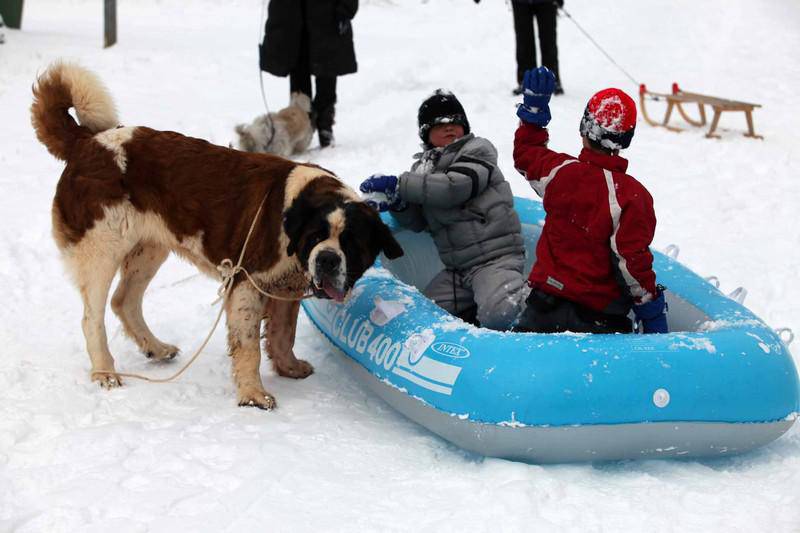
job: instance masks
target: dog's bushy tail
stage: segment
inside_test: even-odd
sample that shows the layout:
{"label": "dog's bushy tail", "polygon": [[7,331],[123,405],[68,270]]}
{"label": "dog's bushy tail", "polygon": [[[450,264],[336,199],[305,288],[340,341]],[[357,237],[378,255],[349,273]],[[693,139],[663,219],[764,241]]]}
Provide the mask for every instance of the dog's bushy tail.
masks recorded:
{"label": "dog's bushy tail", "polygon": [[[98,77],[86,69],[77,65],[58,61],[51,64],[43,74],[39,76],[33,87],[33,103],[31,107],[32,123],[38,138],[56,158],[67,160],[76,140],[117,126],[118,122],[116,109],[109,93]],[[74,106],[80,126],[67,111]]]}

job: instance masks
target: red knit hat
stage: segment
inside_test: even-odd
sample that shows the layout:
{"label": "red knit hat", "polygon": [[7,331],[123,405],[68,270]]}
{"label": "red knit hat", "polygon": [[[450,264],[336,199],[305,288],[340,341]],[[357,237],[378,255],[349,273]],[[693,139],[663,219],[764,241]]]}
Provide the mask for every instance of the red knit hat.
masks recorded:
{"label": "red knit hat", "polygon": [[598,92],[589,100],[580,124],[580,135],[595,141],[605,148],[612,150],[620,150],[626,148],[630,145],[634,132],[637,118],[636,105],[632,98],[620,89],[608,88]]}

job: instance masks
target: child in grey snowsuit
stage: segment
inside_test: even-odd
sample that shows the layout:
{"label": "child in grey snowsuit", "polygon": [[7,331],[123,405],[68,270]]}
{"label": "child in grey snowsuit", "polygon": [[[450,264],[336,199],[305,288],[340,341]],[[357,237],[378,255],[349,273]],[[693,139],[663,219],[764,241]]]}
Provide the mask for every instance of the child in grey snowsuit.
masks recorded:
{"label": "child in grey snowsuit", "polygon": [[524,276],[524,248],[519,218],[514,209],[511,190],[497,165],[497,151],[490,141],[472,134],[463,107],[452,93],[440,89],[422,103],[418,114],[419,132],[425,151],[415,155],[416,161],[409,171],[398,176],[374,175],[363,182],[359,189],[364,193],[385,193],[387,200],[374,206],[382,211],[388,210],[401,225],[417,232],[427,229],[432,235],[445,269],[436,275],[424,290],[424,294],[450,313],[473,322],[475,317],[482,327],[501,330],[510,329],[523,307],[528,291]]}

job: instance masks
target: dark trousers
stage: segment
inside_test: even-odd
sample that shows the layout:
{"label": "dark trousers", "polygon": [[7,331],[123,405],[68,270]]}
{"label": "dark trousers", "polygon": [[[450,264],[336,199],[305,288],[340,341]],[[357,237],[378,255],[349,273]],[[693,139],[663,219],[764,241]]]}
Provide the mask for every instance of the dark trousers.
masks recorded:
{"label": "dark trousers", "polygon": [[537,67],[537,61],[533,20],[535,17],[539,33],[539,42],[542,58],[542,65],[550,69],[555,75],[557,80],[560,80],[558,61],[556,22],[557,7],[554,3],[548,2],[532,4],[520,3],[512,0],[516,43],[517,77],[518,84],[522,83],[524,72]]}
{"label": "dark trousers", "polygon": [[[335,113],[335,105],[337,100],[336,91],[337,76],[315,76],[316,93],[315,97],[312,92],[308,30],[304,26],[301,41],[301,45],[297,62],[295,66],[290,72],[290,92],[301,92],[312,98],[312,115],[316,118],[315,125],[319,130],[332,131]],[[303,10],[307,9],[307,0],[297,0],[302,2]]]}
{"label": "dark trousers", "polygon": [[534,288],[526,300],[527,305],[513,331],[520,332],[553,333],[568,331],[579,333],[632,333],[632,323],[626,315],[613,315],[592,310],[570,301],[550,295]]}
{"label": "dark trousers", "polygon": [[[316,126],[319,130],[328,131],[332,131],[332,127],[334,123],[336,96],[336,88],[337,76],[327,77],[315,76],[316,94],[313,98],[312,103],[312,112],[316,119]],[[312,98],[311,76],[306,62],[305,68],[297,67],[290,72],[290,92],[301,92]]]}

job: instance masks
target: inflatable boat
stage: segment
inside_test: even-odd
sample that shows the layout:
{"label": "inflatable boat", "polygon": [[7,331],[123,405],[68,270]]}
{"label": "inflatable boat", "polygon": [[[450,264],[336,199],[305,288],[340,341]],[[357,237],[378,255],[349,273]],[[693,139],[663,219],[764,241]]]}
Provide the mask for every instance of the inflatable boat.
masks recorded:
{"label": "inflatable boat", "polygon": [[[681,265],[674,257],[654,251],[657,280],[668,287],[669,335],[614,335],[509,333],[477,328],[450,315],[422,295],[421,290],[442,267],[429,234],[404,231],[386,216],[406,254],[401,258],[376,264],[356,285],[349,299],[341,305],[327,300],[306,300],[302,305],[313,324],[345,359],[357,378],[401,413],[456,445],[482,455],[540,463],[675,457],[710,457],[744,452],[769,443],[790,429],[800,412],[797,370],[783,338],[741,304],[742,291],[727,297],[712,283]],[[541,203],[517,197],[516,206],[522,220],[530,270],[544,217]]]}

